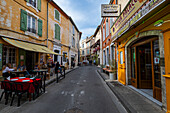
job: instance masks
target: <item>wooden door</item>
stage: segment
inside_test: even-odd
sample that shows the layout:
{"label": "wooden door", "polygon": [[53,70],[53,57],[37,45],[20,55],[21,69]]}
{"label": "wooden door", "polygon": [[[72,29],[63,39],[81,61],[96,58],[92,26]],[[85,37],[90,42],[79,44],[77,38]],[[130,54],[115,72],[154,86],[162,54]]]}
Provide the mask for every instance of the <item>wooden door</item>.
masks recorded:
{"label": "wooden door", "polygon": [[152,89],[152,69],[151,54],[151,44],[150,42],[145,44],[144,44],[137,47],[138,57],[138,71],[139,81],[138,79],[139,84],[139,88],[144,89]]}
{"label": "wooden door", "polygon": [[137,69],[136,66],[137,68],[137,64],[136,60],[137,62],[136,51],[136,47],[132,47],[131,50],[131,82],[132,86],[136,87],[137,89]]}

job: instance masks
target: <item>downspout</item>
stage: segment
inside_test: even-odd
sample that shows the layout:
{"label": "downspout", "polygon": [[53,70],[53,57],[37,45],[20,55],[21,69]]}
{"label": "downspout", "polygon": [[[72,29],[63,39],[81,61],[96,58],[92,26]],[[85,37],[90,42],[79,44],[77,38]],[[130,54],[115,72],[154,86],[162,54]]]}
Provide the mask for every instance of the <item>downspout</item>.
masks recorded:
{"label": "downspout", "polygon": [[48,47],[48,3],[52,1],[53,0],[49,0],[47,3],[47,49]]}

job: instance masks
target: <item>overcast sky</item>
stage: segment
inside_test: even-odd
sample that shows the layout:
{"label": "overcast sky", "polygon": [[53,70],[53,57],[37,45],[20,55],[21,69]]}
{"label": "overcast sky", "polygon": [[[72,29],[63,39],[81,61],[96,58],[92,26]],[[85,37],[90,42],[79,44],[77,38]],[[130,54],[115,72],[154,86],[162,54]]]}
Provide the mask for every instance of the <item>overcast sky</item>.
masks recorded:
{"label": "overcast sky", "polygon": [[111,0],[54,0],[60,7],[62,9],[70,16],[72,17],[72,18],[79,30],[80,31],[83,33],[82,38],[83,39],[87,37],[85,36],[90,36],[94,34],[95,30],[96,29],[99,24],[100,26],[101,20],[101,4],[109,4],[109,1]]}

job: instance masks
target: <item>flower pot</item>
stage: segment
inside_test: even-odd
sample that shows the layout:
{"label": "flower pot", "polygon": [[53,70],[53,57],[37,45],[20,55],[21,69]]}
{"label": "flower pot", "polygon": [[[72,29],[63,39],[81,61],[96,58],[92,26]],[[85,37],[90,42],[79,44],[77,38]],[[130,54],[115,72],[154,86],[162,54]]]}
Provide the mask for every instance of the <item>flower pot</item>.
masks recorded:
{"label": "flower pot", "polygon": [[109,79],[112,80],[116,80],[116,74],[114,73],[109,73]]}

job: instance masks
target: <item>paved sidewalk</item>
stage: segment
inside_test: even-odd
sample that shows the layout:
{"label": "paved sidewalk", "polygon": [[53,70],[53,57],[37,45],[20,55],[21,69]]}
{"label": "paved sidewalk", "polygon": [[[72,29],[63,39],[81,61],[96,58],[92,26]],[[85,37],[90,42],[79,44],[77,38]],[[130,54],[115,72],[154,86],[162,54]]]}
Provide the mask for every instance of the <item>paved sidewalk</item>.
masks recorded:
{"label": "paved sidewalk", "polygon": [[[128,113],[164,113],[166,112],[162,110],[160,106],[156,105],[156,104],[149,100],[148,99],[137,92],[133,90],[128,86],[125,86],[121,84],[117,81],[112,81],[114,82],[107,82],[107,84],[119,100],[123,106],[124,106]],[[104,80],[110,79],[108,78],[110,77],[106,74],[102,72],[100,71],[102,70],[98,70],[98,72]]]}
{"label": "paved sidewalk", "polygon": [[[5,99],[3,98],[0,102],[0,113],[11,113],[17,109],[18,108],[17,105],[17,95],[15,100],[14,98],[13,106],[10,106],[11,99],[10,101],[10,98],[7,105],[5,105]],[[45,81],[46,86],[47,86],[51,83],[56,81],[56,76],[54,75],[49,77],[51,78],[50,79]],[[27,95],[23,95],[23,98],[21,98],[21,104],[20,108],[23,104],[24,106],[24,103],[28,103],[29,102],[30,104],[35,101],[36,101],[36,99],[33,101],[28,102],[30,101],[28,101],[25,96]],[[78,66],[75,67],[71,69],[69,69],[65,71],[66,75],[67,78],[67,74],[72,71],[78,68]],[[0,87],[0,97],[3,91]]]}

